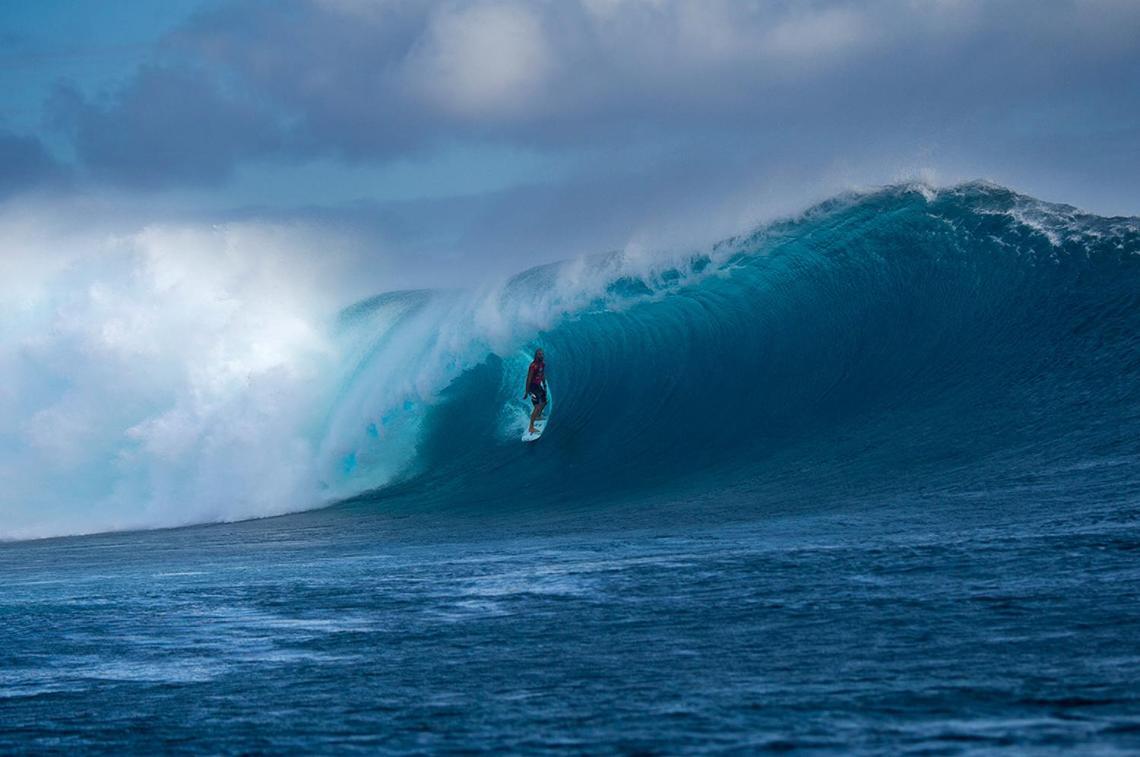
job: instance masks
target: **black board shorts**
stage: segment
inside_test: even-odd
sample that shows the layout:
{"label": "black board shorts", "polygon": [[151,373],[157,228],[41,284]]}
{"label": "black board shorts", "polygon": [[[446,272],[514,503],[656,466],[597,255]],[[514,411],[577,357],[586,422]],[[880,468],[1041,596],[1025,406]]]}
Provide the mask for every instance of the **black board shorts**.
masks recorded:
{"label": "black board shorts", "polygon": [[541,386],[537,386],[529,388],[528,393],[533,403],[536,405],[547,402],[547,394],[545,388]]}

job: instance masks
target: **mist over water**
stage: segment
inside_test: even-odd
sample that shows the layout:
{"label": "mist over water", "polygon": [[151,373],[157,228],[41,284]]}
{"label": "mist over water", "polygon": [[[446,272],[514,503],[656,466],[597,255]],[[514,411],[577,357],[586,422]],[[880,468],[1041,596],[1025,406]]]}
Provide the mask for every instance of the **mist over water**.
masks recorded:
{"label": "mist over water", "polygon": [[336,283],[326,264],[282,245],[284,233],[253,224],[226,227],[150,226],[129,235],[69,233],[28,241],[12,239],[5,261],[4,331],[0,348],[8,389],[0,399],[5,416],[0,467],[5,481],[0,535],[7,538],[174,525],[270,514],[312,505],[313,462],[305,431],[324,375],[335,356],[324,325],[336,294],[322,289]]}

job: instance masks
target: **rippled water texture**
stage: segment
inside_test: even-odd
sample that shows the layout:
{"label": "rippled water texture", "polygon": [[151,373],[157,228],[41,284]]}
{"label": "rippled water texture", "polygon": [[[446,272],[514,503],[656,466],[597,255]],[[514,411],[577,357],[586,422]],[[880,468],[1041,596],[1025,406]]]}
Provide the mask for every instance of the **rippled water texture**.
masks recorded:
{"label": "rippled water texture", "polygon": [[623,509],[613,531],[560,518],[446,523],[427,517],[296,516],[235,526],[9,546],[0,551],[5,644],[0,652],[0,749],[88,747],[201,751],[483,748],[521,750],[658,751],[729,748],[866,750],[1095,747],[1107,751],[1140,749],[1140,701],[1134,681],[1140,668],[1140,535],[1135,516],[1102,511],[1061,518],[1038,509],[1027,519],[998,521],[969,507],[938,513],[945,504],[927,499],[829,515],[776,517],[761,523],[698,527],[653,526],[655,510]]}

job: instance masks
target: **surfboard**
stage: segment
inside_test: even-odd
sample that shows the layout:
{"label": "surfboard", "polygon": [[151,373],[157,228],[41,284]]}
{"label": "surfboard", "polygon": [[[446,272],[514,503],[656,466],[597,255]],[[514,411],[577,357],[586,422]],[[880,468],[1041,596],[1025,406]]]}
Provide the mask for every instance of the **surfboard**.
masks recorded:
{"label": "surfboard", "polygon": [[552,409],[553,402],[549,382],[546,382],[547,396],[547,403],[544,409],[543,416],[535,422],[535,433],[529,433],[529,412],[526,413],[526,419],[521,438],[522,442],[531,442],[535,441],[541,437],[547,425]]}
{"label": "surfboard", "polygon": [[540,438],[544,431],[548,420],[544,418],[535,422],[535,433],[531,434],[529,428],[525,429],[521,437],[522,442],[532,442]]}

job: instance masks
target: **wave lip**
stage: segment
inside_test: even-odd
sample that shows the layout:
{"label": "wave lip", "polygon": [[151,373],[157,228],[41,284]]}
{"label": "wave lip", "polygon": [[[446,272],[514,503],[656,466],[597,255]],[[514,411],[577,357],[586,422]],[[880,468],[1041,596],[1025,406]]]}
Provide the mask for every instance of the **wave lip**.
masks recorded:
{"label": "wave lip", "polygon": [[[525,354],[484,347],[468,354],[466,364],[422,415],[414,452],[396,490],[380,488],[369,496],[409,496],[438,507],[490,506],[522,496],[528,503],[662,493],[689,479],[758,484],[777,494],[780,482],[807,492],[882,492],[935,480],[942,489],[968,489],[969,472],[1006,477],[1110,459],[1136,459],[1140,315],[1140,227],[1134,218],[1098,218],[1065,206],[1042,203],[990,184],[970,184],[939,191],[907,186],[833,199],[794,218],[703,251],[635,270],[617,255],[526,272],[496,295],[510,304],[549,302],[556,291],[562,304],[524,344],[545,348],[551,379],[561,388],[558,415],[533,450],[510,443],[497,409],[510,406],[525,371]],[[575,291],[566,281],[588,282]]]}

